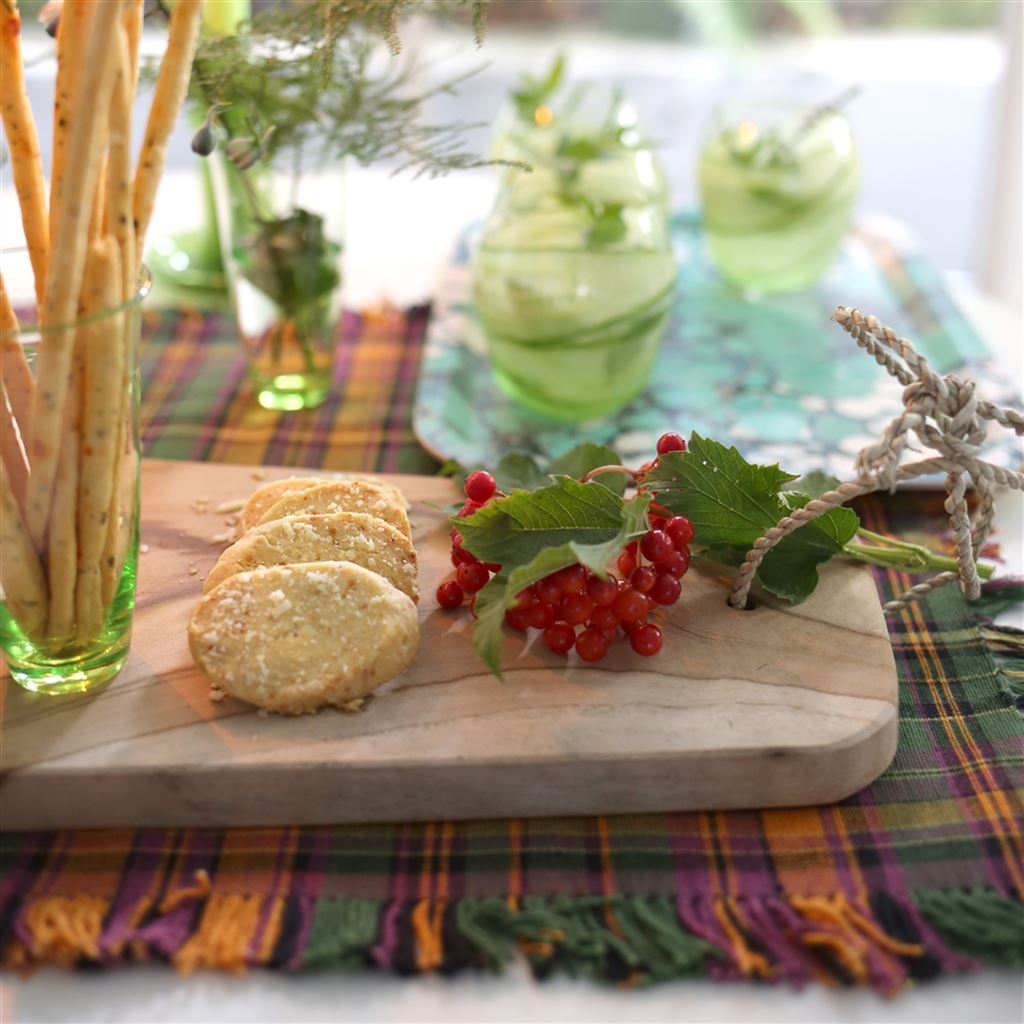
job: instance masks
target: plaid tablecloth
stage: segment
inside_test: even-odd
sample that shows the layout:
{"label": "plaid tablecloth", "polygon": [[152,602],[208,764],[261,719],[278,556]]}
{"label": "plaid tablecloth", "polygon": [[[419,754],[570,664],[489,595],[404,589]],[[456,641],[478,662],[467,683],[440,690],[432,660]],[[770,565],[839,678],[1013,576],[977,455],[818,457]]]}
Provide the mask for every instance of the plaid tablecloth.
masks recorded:
{"label": "plaid tablecloth", "polygon": [[[1024,720],[1016,710],[1009,676],[999,670],[985,637],[1015,651],[1012,636],[981,628],[955,588],[948,588],[889,621],[900,677],[900,737],[897,758],[879,781],[839,805],[790,810],[253,830],[109,830],[4,835],[1,848],[0,939],[8,965],[48,962],[112,966],[142,959],[166,959],[181,969],[376,967],[410,973],[498,967],[515,955],[526,956],[539,976],[559,969],[628,985],[688,976],[871,984],[882,991],[978,963],[1024,964]],[[259,410],[249,395],[231,326],[214,316],[185,313],[152,318],[143,360],[145,445],[148,455],[304,467],[430,472],[437,466],[411,436],[410,406],[426,316],[420,311],[349,318],[339,353],[336,396],[318,411],[283,414]],[[874,530],[900,526],[901,507],[874,503],[861,510]],[[905,587],[907,579],[881,570],[876,578],[882,596]]]}

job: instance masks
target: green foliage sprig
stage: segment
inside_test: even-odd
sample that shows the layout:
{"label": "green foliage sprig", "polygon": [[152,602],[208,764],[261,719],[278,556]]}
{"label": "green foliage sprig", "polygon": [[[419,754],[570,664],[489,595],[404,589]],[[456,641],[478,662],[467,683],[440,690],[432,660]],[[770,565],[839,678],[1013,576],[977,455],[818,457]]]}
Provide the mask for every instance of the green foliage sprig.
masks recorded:
{"label": "green foliage sprig", "polygon": [[208,149],[213,126],[239,149],[248,144],[243,160],[255,154],[260,161],[272,161],[281,152],[312,167],[349,155],[364,164],[387,160],[398,160],[398,169],[433,175],[486,163],[460,146],[467,124],[429,124],[422,119],[424,104],[435,95],[452,91],[471,75],[463,75],[427,89],[416,88],[414,65],[380,59],[378,44],[382,39],[393,57],[399,53],[398,19],[409,10],[471,10],[477,42],[481,42],[488,0],[452,0],[430,3],[419,0],[295,0],[260,10],[234,34],[201,38],[194,61],[190,95],[196,104],[211,113],[197,151]]}

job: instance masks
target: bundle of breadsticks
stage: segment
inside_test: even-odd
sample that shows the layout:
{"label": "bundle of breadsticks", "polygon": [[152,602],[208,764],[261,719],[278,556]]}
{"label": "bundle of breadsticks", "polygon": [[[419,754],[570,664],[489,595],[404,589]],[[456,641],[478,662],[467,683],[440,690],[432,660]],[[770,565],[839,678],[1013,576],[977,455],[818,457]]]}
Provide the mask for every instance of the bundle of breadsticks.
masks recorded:
{"label": "bundle of breadsticks", "polygon": [[137,87],[144,0],[63,0],[58,23],[51,179],[47,194],[36,129],[27,96],[21,46],[21,24],[16,0],[0,0],[0,108],[34,281],[40,342],[31,368],[18,337],[18,319],[0,279],[2,350],[0,412],[0,506],[3,597],[25,635],[54,649],[87,642],[98,634],[118,587],[130,531],[131,508],[122,497],[132,493],[134,458],[129,311],[139,287],[141,253],[165,160],[168,139],[186,93],[203,0],[177,0],[139,154],[133,168],[131,118]]}

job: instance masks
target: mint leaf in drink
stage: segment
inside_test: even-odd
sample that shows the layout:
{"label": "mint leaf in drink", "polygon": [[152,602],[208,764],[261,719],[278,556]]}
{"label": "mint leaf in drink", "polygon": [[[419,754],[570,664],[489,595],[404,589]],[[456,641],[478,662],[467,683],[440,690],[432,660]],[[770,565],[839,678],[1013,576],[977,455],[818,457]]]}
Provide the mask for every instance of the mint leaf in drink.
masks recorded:
{"label": "mint leaf in drink", "polygon": [[[508,570],[508,565],[477,594],[475,610],[477,617],[472,630],[475,650],[496,676],[501,677],[501,640],[505,612],[514,605],[518,594],[547,575],[578,562],[603,576],[607,566],[630,541],[643,535],[649,527],[647,515],[650,497],[643,493],[629,501],[621,502],[618,528],[612,536],[602,542],[587,544],[572,540],[558,546],[542,548],[530,562]],[[526,496],[526,500],[536,499],[540,491]]]}
{"label": "mint leaf in drink", "polygon": [[604,544],[618,535],[623,519],[624,500],[600,482],[581,483],[567,477],[558,477],[552,484],[532,492],[518,491],[492,502],[466,518],[453,518],[452,523],[462,535],[464,548],[482,561],[513,568],[529,563],[545,549],[574,542],[583,545]]}
{"label": "mint leaf in drink", "polygon": [[[737,565],[759,536],[789,512],[811,501],[811,495],[783,489],[797,478],[777,467],[748,464],[737,450],[694,434],[686,452],[666,454],[644,480],[657,494],[658,502],[691,519],[699,542],[715,560]],[[847,508],[836,508],[796,531],[772,549],[759,567],[757,578],[766,590],[795,604],[806,599],[818,583],[817,566],[839,554],[856,533],[860,523],[855,513]],[[811,483],[827,490],[833,485],[824,478]]]}

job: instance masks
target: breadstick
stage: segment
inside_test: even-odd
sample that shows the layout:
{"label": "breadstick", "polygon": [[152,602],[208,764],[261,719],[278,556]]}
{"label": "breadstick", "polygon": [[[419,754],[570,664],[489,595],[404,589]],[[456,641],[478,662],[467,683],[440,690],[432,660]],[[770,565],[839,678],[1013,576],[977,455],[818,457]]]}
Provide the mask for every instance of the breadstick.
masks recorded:
{"label": "breadstick", "polygon": [[93,11],[93,0],[75,0],[62,5],[57,35],[57,69],[55,85],[53,134],[51,162],[49,227],[51,246],[54,240],[56,209],[63,186],[70,134],[82,104],[81,83],[90,22]]}
{"label": "breadstick", "polygon": [[199,30],[202,0],[178,0],[171,17],[167,48],[162,61],[135,175],[133,203],[137,253],[141,259],[146,234],[153,211],[156,193],[166,160],[167,143],[186,93]]}
{"label": "breadstick", "polygon": [[[138,26],[133,23],[137,13],[141,25],[141,5],[132,1],[127,8],[118,41],[119,72],[111,100],[109,168],[107,202],[107,220],[120,247],[122,282],[122,302],[130,302],[137,290],[137,262],[133,221],[130,134],[133,82],[137,70],[132,55],[132,33]],[[130,405],[130,354],[122,351],[120,355],[120,379],[113,397],[115,433],[105,535],[100,556],[101,604],[108,608],[120,579],[121,569],[120,539],[122,463]],[[138,311],[130,311],[125,316],[124,339],[128,336],[128,322]],[[137,54],[138,38],[133,42]]]}
{"label": "breadstick", "polygon": [[123,22],[126,32],[128,48],[128,63],[131,73],[129,83],[132,97],[137,89],[139,67],[139,53],[143,22],[145,0],[128,0],[124,13]]}
{"label": "breadstick", "polygon": [[35,388],[35,382],[24,353],[23,347],[18,338],[18,322],[0,274],[0,378],[6,391],[9,403],[23,440],[29,436],[31,421],[30,411]]}
{"label": "breadstick", "polygon": [[0,8],[0,109],[10,151],[14,183],[20,206],[26,243],[34,274],[37,303],[42,305],[48,249],[48,218],[44,180],[37,131],[30,107],[25,84],[20,35],[20,17],[15,0],[2,0]]}
{"label": "breadstick", "polygon": [[28,476],[28,467],[18,427],[9,403],[6,389],[0,388],[0,457],[7,471],[12,491],[19,505],[23,505]]}
{"label": "breadstick", "polygon": [[105,220],[106,206],[108,154],[104,153],[101,158],[99,173],[97,177],[91,210],[88,233],[88,240],[90,245],[99,240],[106,232]]}
{"label": "breadstick", "polygon": [[[79,474],[78,530],[78,574],[75,603],[79,638],[86,641],[102,629],[105,607],[102,596],[100,563],[107,538],[119,434],[122,368],[126,356],[123,335],[124,314],[119,314],[83,328],[84,356],[81,429],[82,444]],[[113,236],[109,235],[93,246],[88,260],[83,294],[87,302],[86,315],[115,307],[121,300],[122,279],[119,248]]]}
{"label": "breadstick", "polygon": [[67,393],[75,331],[64,327],[74,319],[84,271],[89,213],[86,202],[93,196],[100,165],[116,66],[110,41],[122,11],[120,0],[108,0],[97,5],[91,22],[81,89],[91,102],[83,105],[70,130],[64,179],[53,220],[53,236],[42,317],[43,326],[53,326],[39,352],[29,451],[31,471],[27,501],[27,524],[37,549],[42,551],[53,507],[64,402]]}
{"label": "breadstick", "polygon": [[36,553],[23,520],[21,511],[14,497],[6,470],[0,462],[0,543],[4,556],[0,563],[0,576],[5,600],[23,632],[34,641],[41,639],[45,626],[47,611],[47,595],[45,579]]}
{"label": "breadstick", "polygon": [[55,483],[52,522],[49,530],[46,563],[50,602],[46,633],[47,643],[58,650],[75,634],[75,596],[78,554],[77,533],[77,499],[81,437],[81,409],[80,396],[83,373],[83,335],[87,328],[80,328],[75,339],[71,377],[64,404],[64,425]]}
{"label": "breadstick", "polygon": [[109,122],[109,145],[105,202],[107,230],[114,236],[120,249],[122,276],[120,302],[130,301],[136,289],[136,263],[132,217],[131,121],[134,71],[131,62],[128,29],[123,24],[118,28],[116,41],[118,70],[112,95]]}

